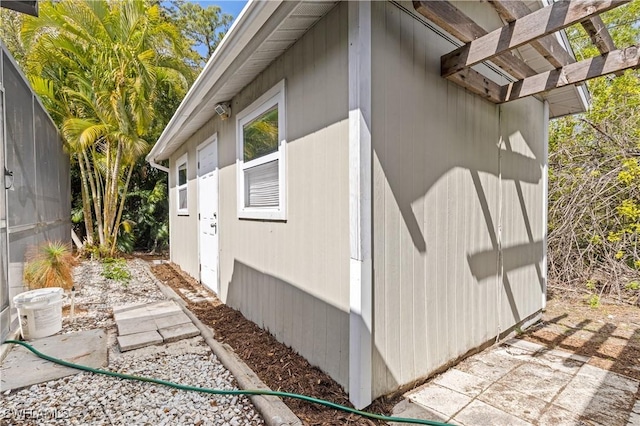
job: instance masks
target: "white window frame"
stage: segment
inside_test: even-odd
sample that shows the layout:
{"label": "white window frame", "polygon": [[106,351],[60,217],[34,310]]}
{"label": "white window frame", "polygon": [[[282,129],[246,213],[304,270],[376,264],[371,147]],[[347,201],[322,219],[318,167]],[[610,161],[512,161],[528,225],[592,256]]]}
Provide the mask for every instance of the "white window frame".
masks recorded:
{"label": "white window frame", "polygon": [[[189,199],[188,180],[188,172],[189,168],[188,163],[188,153],[184,153],[176,162],[175,174],[176,184],[176,209],[177,215],[182,216],[187,216],[188,214]],[[187,208],[180,209],[180,190],[184,188],[187,192]],[[186,180],[185,184],[181,185],[180,184],[179,176],[180,168],[184,163],[185,167],[186,175]]]}
{"label": "white window frame", "polygon": [[[238,217],[243,219],[286,220],[286,131],[285,80],[281,81],[236,115],[236,129],[237,151],[236,163],[237,179],[237,205]],[[278,132],[279,138],[277,151],[244,163],[244,157],[243,126],[277,105],[278,111]],[[278,160],[279,207],[245,207],[245,170],[274,160]]]}

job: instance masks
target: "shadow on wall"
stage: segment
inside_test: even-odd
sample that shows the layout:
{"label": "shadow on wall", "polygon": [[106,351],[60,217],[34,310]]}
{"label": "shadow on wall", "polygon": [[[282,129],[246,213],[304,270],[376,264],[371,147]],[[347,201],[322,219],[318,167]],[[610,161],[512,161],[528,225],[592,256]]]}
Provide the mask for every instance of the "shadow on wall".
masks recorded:
{"label": "shadow on wall", "polygon": [[[497,217],[490,217],[496,210],[489,208],[479,176],[485,174],[502,179],[505,188],[516,189],[524,223],[533,250],[539,247],[540,241],[534,241],[521,184],[540,184],[545,161],[542,140],[542,104],[530,99],[514,102],[504,106],[497,106],[440,77],[440,56],[456,48],[447,41],[436,36],[417,19],[391,5],[377,5],[373,15],[379,25],[386,29],[384,38],[374,38],[374,42],[381,46],[380,53],[372,59],[376,64],[374,78],[378,83],[372,95],[372,131],[375,155],[379,160],[391,193],[395,200],[414,247],[420,253],[427,253],[429,243],[438,249],[432,240],[428,241],[423,231],[430,218],[417,217],[412,206],[427,195],[444,176],[455,169],[467,170],[471,173],[488,232],[494,249],[498,250]],[[467,187],[468,181],[446,186],[448,207],[458,207],[456,197],[470,192],[459,191],[461,186]],[[390,119],[402,110],[403,120]],[[492,184],[492,194],[503,189]]]}
{"label": "shadow on wall", "polygon": [[293,284],[258,270],[235,259],[232,277],[228,284],[227,299],[226,303],[239,311],[247,318],[268,331],[279,341],[291,347],[310,362],[328,374],[344,388],[348,389],[349,337],[349,313],[302,290]]}
{"label": "shadow on wall", "polygon": [[[291,347],[310,362],[326,373],[348,392],[349,372],[349,313],[313,296],[290,283],[272,275],[262,272],[235,259],[232,278],[228,288],[228,295],[226,304],[240,311],[244,316],[272,334],[279,341]],[[393,390],[401,385],[393,374],[379,350],[373,345],[373,367],[381,370],[375,374],[383,374]]]}

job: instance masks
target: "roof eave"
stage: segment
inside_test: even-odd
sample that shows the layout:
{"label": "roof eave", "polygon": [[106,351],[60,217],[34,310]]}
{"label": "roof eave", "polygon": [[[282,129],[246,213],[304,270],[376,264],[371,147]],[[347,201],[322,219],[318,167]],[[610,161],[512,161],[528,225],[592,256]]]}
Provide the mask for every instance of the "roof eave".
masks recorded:
{"label": "roof eave", "polygon": [[147,162],[167,160],[174,151],[166,149],[170,141],[180,130],[182,125],[200,103],[212,87],[223,75],[225,70],[240,54],[253,37],[276,10],[283,0],[260,1],[250,0],[245,6],[191,87],[152,149],[146,157]]}

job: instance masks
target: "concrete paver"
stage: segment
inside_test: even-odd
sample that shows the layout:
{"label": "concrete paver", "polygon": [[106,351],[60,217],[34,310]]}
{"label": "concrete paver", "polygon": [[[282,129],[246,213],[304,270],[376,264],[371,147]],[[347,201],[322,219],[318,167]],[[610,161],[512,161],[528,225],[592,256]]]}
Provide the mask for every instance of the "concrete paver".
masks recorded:
{"label": "concrete paver", "polygon": [[181,308],[176,303],[171,300],[168,301],[164,301],[140,305],[136,308],[131,306],[115,306],[113,309],[115,322],[123,320],[135,318],[141,319],[147,317],[153,317],[157,318],[170,315],[181,312]]}
{"label": "concrete paver", "polygon": [[515,416],[498,409],[478,400],[474,400],[473,402],[454,418],[463,425],[468,426],[532,426],[532,424]]}
{"label": "concrete paver", "polygon": [[157,329],[161,329],[171,327],[178,325],[191,323],[190,319],[185,313],[181,311],[179,313],[164,317],[156,318],[154,319]]}
{"label": "concrete paver", "polygon": [[635,393],[638,388],[639,382],[632,378],[628,377],[590,365],[586,364],[580,370],[577,375],[582,380],[593,384],[593,386],[606,385],[625,391]]}
{"label": "concrete paver", "polygon": [[541,417],[543,411],[547,404],[545,401],[500,384],[496,383],[492,385],[477,398],[479,400],[499,409],[528,421],[534,421]]}
{"label": "concrete paver", "polygon": [[549,351],[544,353],[536,354],[536,356],[531,358],[532,361],[537,362],[550,368],[558,371],[572,375],[577,373],[584,364],[584,362],[579,360],[560,356],[558,356],[556,352]]}
{"label": "concrete paver", "polygon": [[[578,414],[554,405],[551,405],[541,416],[538,421],[538,425],[569,426],[588,426],[587,423],[581,421]],[[591,423],[589,426],[597,426],[597,424]]]}
{"label": "concrete paver", "polygon": [[409,400],[426,408],[443,414],[448,417],[451,417],[472,401],[472,398],[462,394],[435,384],[430,384],[409,396]]}
{"label": "concrete paver", "polygon": [[200,333],[197,327],[192,323],[190,319],[174,301],[170,300],[133,306],[129,305],[113,307],[114,316],[118,330],[118,342],[122,352],[165,342],[172,342],[182,339],[196,336]]}
{"label": "concrete paver", "polygon": [[[443,414],[414,403],[408,400],[403,400],[402,402],[395,406],[392,412],[392,416],[427,420],[433,420],[443,422],[447,421],[448,417]],[[395,426],[403,425],[407,423],[390,422],[389,424]]]}
{"label": "concrete paver", "polygon": [[[405,395],[406,403],[413,402],[417,411],[436,421],[448,416],[447,422],[452,424],[473,425],[527,425],[531,424],[561,426],[640,426],[640,402],[636,397],[640,384],[638,380],[586,364],[590,358],[577,356],[560,350],[549,350],[535,343],[510,341],[508,345],[491,348],[484,352],[471,357],[419,388],[411,391]],[[409,409],[397,405],[400,411]]]}
{"label": "concrete paver", "polygon": [[[96,368],[107,366],[107,340],[105,331],[101,329],[95,329],[53,336],[35,340],[28,343],[36,349],[48,355],[68,361]],[[57,379],[79,373],[81,370],[66,367],[55,364],[38,357],[22,346],[15,346],[3,362],[0,371],[0,391],[5,391],[11,389],[17,389],[51,380]]]}
{"label": "concrete paver", "polygon": [[550,402],[569,381],[571,377],[569,374],[563,373],[552,369],[546,366],[531,362],[523,364],[514,369],[507,375],[506,375],[497,382],[531,396]]}
{"label": "concrete paver", "polygon": [[118,343],[122,352],[136,349],[151,345],[163,343],[163,339],[161,335],[155,330],[152,331],[148,331],[122,336],[117,336]]}
{"label": "concrete paver", "polygon": [[468,373],[453,368],[435,379],[433,382],[439,385],[466,395],[470,397],[474,397],[480,394],[484,390],[488,388],[491,383],[490,381],[480,378]]}
{"label": "concrete paver", "polygon": [[631,414],[628,420],[627,426],[640,426],[640,414],[632,413]]}
{"label": "concrete paver", "polygon": [[168,343],[187,338],[196,336],[200,333],[196,326],[190,322],[186,324],[179,324],[171,327],[163,328],[158,330],[164,342]]}
{"label": "concrete paver", "polygon": [[633,406],[635,399],[634,393],[626,391],[604,384],[593,387],[576,377],[564,390],[559,396],[555,402],[555,404],[571,411],[580,413],[588,418],[600,423],[613,426],[618,425],[622,426],[626,425],[628,417],[628,409]]}
{"label": "concrete paver", "polygon": [[469,358],[463,361],[456,367],[457,369],[493,382],[501,378],[510,371],[524,362],[511,356],[503,350],[504,354],[500,354],[499,351],[492,351],[484,352]]}
{"label": "concrete paver", "polygon": [[120,320],[116,322],[119,336],[121,336],[157,330],[156,322],[153,317],[144,317],[139,319],[137,318],[132,318]]}

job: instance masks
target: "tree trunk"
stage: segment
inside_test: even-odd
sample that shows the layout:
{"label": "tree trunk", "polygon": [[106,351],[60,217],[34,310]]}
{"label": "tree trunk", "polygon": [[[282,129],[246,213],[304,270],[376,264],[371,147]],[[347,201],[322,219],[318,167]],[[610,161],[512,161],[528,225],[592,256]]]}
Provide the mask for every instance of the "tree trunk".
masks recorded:
{"label": "tree trunk", "polygon": [[[116,212],[118,208],[118,183],[120,172],[120,168],[122,164],[122,142],[118,141],[116,156],[113,166],[110,172],[110,177],[111,181],[105,182],[108,186],[107,191],[109,194],[109,203],[105,205],[105,232],[109,240],[110,240],[116,231],[114,227],[116,218]],[[107,241],[111,244],[113,241]]]}
{"label": "tree trunk", "polygon": [[117,213],[117,217],[113,231],[112,240],[111,252],[111,256],[114,256],[117,241],[119,225],[120,226],[122,215],[130,181],[135,163],[130,165],[127,175],[127,178],[123,188],[119,208]]}
{"label": "tree trunk", "polygon": [[79,156],[82,154],[78,154],[78,159],[81,175],[81,179],[82,183],[81,190],[83,209],[84,220],[86,233],[86,240],[89,245],[93,245],[94,228],[93,223],[93,219],[90,202],[89,198],[90,196],[86,172],[83,159]]}
{"label": "tree trunk", "polygon": [[105,244],[104,232],[102,220],[101,201],[101,191],[98,191],[96,187],[95,174],[96,173],[94,169],[92,169],[86,150],[83,149],[82,152],[87,168],[87,176],[89,181],[94,207],[98,229],[99,242],[101,246]]}

